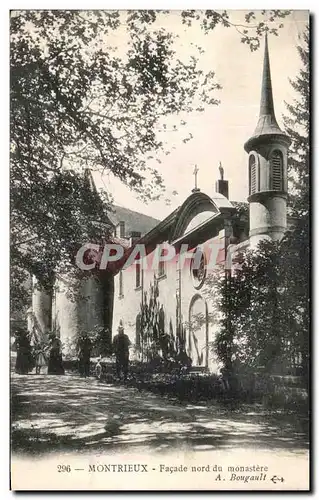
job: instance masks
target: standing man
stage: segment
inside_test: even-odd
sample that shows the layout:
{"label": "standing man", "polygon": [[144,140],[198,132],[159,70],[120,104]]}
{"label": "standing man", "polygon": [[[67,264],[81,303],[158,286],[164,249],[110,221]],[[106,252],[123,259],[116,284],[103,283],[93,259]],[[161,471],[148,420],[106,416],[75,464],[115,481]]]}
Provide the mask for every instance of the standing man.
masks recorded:
{"label": "standing man", "polygon": [[90,361],[92,349],[92,343],[89,335],[85,333],[80,336],[78,343],[79,370],[80,375],[86,377],[90,377]]}
{"label": "standing man", "polygon": [[124,381],[126,381],[128,372],[129,356],[129,351],[130,341],[128,336],[124,332],[122,320],[120,322],[118,329],[118,334],[114,337],[112,346],[113,348],[113,352],[116,358],[116,367],[117,375],[120,379],[121,375],[123,371]]}

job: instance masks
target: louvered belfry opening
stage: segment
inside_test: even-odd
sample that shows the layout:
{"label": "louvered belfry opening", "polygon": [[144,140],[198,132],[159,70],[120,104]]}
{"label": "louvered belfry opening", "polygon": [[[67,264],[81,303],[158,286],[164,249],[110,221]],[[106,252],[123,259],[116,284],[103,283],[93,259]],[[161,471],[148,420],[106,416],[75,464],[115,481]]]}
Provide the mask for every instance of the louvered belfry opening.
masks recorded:
{"label": "louvered belfry opening", "polygon": [[283,157],[281,151],[276,150],[272,153],[271,158],[271,162],[272,184],[272,189],[278,191],[282,191],[283,189]]}
{"label": "louvered belfry opening", "polygon": [[256,160],[254,155],[251,155],[249,159],[249,163],[250,181],[250,195],[256,193],[257,188],[256,169]]}

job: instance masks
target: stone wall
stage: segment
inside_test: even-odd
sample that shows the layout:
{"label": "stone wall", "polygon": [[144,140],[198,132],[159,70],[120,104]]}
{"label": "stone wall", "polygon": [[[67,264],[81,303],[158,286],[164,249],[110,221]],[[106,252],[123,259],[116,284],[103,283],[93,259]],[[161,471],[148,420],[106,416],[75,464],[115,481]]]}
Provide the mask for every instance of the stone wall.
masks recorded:
{"label": "stone wall", "polygon": [[[178,315],[180,311],[182,325],[186,336],[187,348],[189,355],[194,358],[193,363],[197,365],[195,347],[196,341],[191,332],[189,326],[193,308],[202,310],[205,320],[212,316],[211,304],[212,300],[211,291],[204,286],[197,288],[198,283],[194,279],[191,268],[191,261],[188,257],[180,272],[177,263],[177,259],[165,262],[165,274],[157,278],[159,294],[158,301],[163,307],[165,315],[165,332],[176,334]],[[136,267],[133,265],[121,271],[122,277],[118,273],[115,277],[113,322],[112,335],[116,334],[119,323],[122,321],[126,333],[134,345],[136,341],[136,318],[140,310],[143,292],[149,293],[151,285],[154,281],[154,277],[158,276],[156,270],[150,265],[153,261],[155,254],[154,250],[147,258],[147,264],[143,263],[144,268],[141,279],[141,286],[136,289]],[[219,265],[223,265],[225,260],[225,251],[227,231],[221,230],[219,235],[206,241],[202,246],[209,261],[210,257],[215,262],[219,260]],[[214,340],[218,320],[203,326],[205,336],[209,344]],[[208,349],[207,363],[210,370],[217,371],[216,357]],[[123,295],[120,297],[120,278],[122,282]],[[203,332],[198,329],[198,335],[203,336]],[[203,357],[206,361],[206,352]]]}
{"label": "stone wall", "polygon": [[64,347],[63,351],[65,356],[69,356],[73,350],[72,348],[75,340],[79,332],[89,332],[95,327],[104,327],[104,297],[102,285],[98,279],[94,277],[85,278],[80,281],[76,280],[72,275],[60,277],[56,282],[54,291],[53,310],[53,328],[60,337]]}
{"label": "stone wall", "polygon": [[51,329],[51,314],[52,298],[52,294],[47,291],[43,289],[35,277],[32,277],[32,309],[28,311],[27,318],[28,328],[31,333],[35,329],[37,336],[41,338],[45,338],[48,333]]}

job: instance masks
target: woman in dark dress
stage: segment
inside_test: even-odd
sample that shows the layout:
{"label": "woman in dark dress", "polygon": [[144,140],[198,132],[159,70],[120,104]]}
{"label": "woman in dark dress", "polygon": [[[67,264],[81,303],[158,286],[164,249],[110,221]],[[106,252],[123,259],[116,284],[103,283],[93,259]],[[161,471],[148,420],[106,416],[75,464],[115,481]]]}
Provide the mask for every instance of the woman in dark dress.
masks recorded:
{"label": "woman in dark dress", "polygon": [[64,375],[64,369],[62,361],[61,343],[59,338],[54,334],[52,334],[50,340],[49,356],[48,365],[48,374]]}
{"label": "woman in dark dress", "polygon": [[34,362],[32,354],[32,350],[30,342],[30,337],[27,331],[22,329],[16,332],[15,338],[15,342],[17,354],[16,362],[15,367],[15,372],[19,374],[26,374],[32,370],[34,365]]}

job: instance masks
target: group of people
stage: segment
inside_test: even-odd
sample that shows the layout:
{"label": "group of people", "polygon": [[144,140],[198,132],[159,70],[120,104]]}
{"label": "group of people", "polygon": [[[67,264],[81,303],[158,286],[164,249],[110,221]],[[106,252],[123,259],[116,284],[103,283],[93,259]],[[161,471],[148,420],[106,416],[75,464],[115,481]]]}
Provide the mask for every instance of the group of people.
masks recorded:
{"label": "group of people", "polygon": [[49,336],[48,341],[40,340],[34,340],[31,342],[28,334],[20,331],[16,338],[16,345],[17,355],[15,367],[16,373],[22,374],[26,374],[33,370],[34,366],[37,375],[41,374],[42,369],[47,366],[47,374],[64,374],[64,369],[62,361],[62,348],[60,339],[52,332]]}
{"label": "group of people", "polygon": [[[38,376],[47,365],[47,374],[63,375],[65,373],[62,360],[62,345],[60,340],[54,333],[50,333],[48,341],[40,340],[34,341],[32,346],[28,336],[20,336],[19,340],[16,340],[17,356],[15,370],[17,373],[24,374],[29,373],[35,367],[35,372]],[[115,356],[116,364],[116,371],[119,378],[123,375],[125,381],[128,375],[129,361],[129,352],[130,342],[129,338],[124,332],[124,328],[121,321],[116,334],[112,343],[112,352]],[[93,348],[93,343],[88,334],[81,334],[78,339],[77,346],[78,367],[80,375],[86,377],[90,376],[90,360]]]}
{"label": "group of people", "polygon": [[[112,344],[112,352],[115,356],[116,362],[116,371],[119,378],[123,375],[124,380],[126,380],[128,375],[129,361],[129,353],[130,341],[128,337],[124,332],[122,321],[120,321],[117,334],[114,338]],[[87,333],[84,332],[79,335],[76,346],[77,347],[78,369],[80,376],[85,377],[90,377],[91,357],[94,346],[93,341]],[[99,367],[99,362],[97,368]]]}
{"label": "group of people", "polygon": [[64,370],[62,359],[62,348],[60,339],[54,334],[50,334],[48,342],[42,341],[36,342],[34,346],[35,370],[37,374],[41,374],[42,369],[47,366],[47,373],[57,375],[64,375],[65,371]]}

